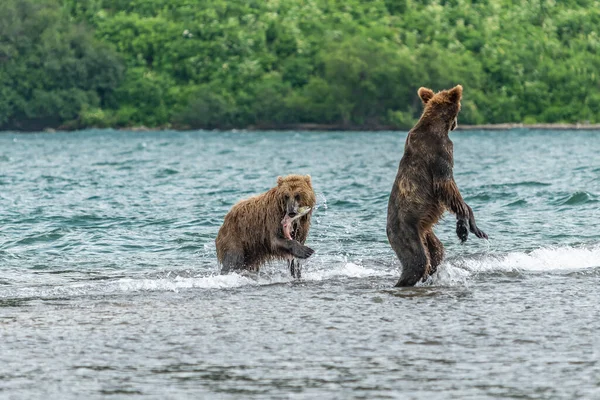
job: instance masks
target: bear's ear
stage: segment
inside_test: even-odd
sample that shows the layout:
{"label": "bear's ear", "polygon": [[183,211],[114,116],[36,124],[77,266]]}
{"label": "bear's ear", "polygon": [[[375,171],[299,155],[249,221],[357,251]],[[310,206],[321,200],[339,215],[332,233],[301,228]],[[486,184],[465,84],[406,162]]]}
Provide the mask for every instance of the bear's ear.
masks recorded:
{"label": "bear's ear", "polygon": [[284,180],[285,179],[281,176],[278,176],[277,181],[278,186],[281,186]]}
{"label": "bear's ear", "polygon": [[311,183],[311,176],[308,174],[304,176],[305,181],[310,185]]}
{"label": "bear's ear", "polygon": [[461,101],[462,97],[463,88],[461,85],[457,85],[449,91],[448,96],[449,94],[449,100],[454,103],[458,103]]}
{"label": "bear's ear", "polygon": [[434,92],[430,89],[423,87],[422,87],[418,89],[418,94],[422,101],[424,105],[428,103],[434,95]]}

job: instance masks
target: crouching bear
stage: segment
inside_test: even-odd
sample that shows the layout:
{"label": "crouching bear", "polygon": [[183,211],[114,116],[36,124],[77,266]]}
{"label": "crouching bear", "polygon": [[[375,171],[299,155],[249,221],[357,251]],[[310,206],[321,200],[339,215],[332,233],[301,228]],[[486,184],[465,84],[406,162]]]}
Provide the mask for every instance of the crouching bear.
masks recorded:
{"label": "crouching bear", "polygon": [[300,266],[298,260],[310,257],[315,251],[304,245],[308,235],[312,213],[316,200],[309,175],[291,175],[277,178],[277,186],[260,195],[243,200],[234,205],[226,216],[216,238],[216,247],[218,260],[222,267],[221,273],[227,273],[234,270],[244,270],[257,271],[262,264],[273,259],[286,259],[292,276],[300,278]]}
{"label": "crouching bear", "polygon": [[450,131],[456,128],[463,87],[459,85],[453,88],[436,93],[429,89],[419,88],[418,93],[424,105],[424,111],[419,121],[410,131],[407,138],[404,151],[388,203],[387,234],[389,242],[402,264],[402,274],[396,286],[412,286],[434,273],[444,257],[444,248],[440,241],[434,234],[432,229],[446,209],[457,216],[456,233],[462,242],[466,241],[469,231],[479,238],[487,238],[486,234],[477,227],[472,209],[465,203],[453,178],[453,144],[448,135]]}

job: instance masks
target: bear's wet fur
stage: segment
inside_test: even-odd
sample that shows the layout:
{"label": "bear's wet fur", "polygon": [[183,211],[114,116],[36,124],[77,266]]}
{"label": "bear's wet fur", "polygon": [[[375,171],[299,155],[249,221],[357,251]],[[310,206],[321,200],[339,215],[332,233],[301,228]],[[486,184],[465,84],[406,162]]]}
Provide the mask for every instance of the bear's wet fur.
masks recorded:
{"label": "bear's wet fur", "polygon": [[[277,178],[277,186],[262,194],[241,201],[234,205],[226,216],[216,238],[217,258],[222,267],[222,273],[238,270],[258,271],[259,267],[266,262],[277,259],[288,259],[293,276],[297,259],[306,259],[315,252],[310,248],[304,245],[308,235],[311,217],[316,201],[310,175],[290,175]],[[291,233],[291,240],[284,237],[282,222],[285,216],[294,217],[300,207],[311,207],[310,212],[294,221]]]}
{"label": "bear's wet fur", "polygon": [[444,247],[432,230],[446,209],[458,216],[456,232],[461,241],[466,241],[469,231],[481,238],[487,238],[486,234],[477,228],[472,209],[465,203],[453,178],[453,145],[448,132],[456,128],[463,88],[458,84],[455,88],[434,93],[431,89],[421,87],[417,92],[424,105],[424,110],[420,119],[414,127],[409,131],[404,151],[389,199],[387,221],[387,234],[389,242],[402,264],[402,274],[396,286],[412,286],[436,272],[444,256]]}

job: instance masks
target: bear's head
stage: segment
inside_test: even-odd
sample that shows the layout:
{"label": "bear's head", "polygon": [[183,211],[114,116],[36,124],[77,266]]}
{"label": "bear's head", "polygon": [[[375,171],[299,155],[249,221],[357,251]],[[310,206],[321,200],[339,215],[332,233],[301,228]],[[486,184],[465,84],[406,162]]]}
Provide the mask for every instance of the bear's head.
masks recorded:
{"label": "bear's head", "polygon": [[457,123],[457,116],[461,108],[461,102],[463,89],[461,85],[458,85],[453,88],[448,90],[443,90],[437,93],[435,93],[430,89],[422,87],[418,89],[418,94],[424,105],[423,117],[437,118],[441,118],[447,126],[448,131],[456,129]]}
{"label": "bear's head", "polygon": [[289,175],[285,177],[278,177],[277,182],[277,196],[280,200],[283,213],[291,218],[295,217],[298,213],[299,208],[304,207],[311,207],[311,212],[315,205],[316,199],[312,186],[310,175]]}

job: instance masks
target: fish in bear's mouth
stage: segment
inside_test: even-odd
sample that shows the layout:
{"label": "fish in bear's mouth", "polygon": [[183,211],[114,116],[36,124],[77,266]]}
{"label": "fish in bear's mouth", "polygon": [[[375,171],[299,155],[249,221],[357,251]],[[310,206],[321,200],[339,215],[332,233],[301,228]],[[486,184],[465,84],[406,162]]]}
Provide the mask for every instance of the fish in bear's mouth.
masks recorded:
{"label": "fish in bear's mouth", "polygon": [[302,217],[308,213],[311,209],[311,207],[299,207],[297,214],[291,217],[286,213],[281,223],[283,228],[283,234],[286,239],[293,240],[291,234],[293,227],[294,221]]}

